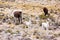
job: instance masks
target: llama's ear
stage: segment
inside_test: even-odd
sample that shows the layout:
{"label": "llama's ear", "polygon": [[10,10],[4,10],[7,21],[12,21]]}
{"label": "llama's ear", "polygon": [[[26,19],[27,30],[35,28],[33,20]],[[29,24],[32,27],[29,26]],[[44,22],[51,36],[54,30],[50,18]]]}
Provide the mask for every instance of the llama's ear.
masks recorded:
{"label": "llama's ear", "polygon": [[18,13],[23,13],[21,11]]}

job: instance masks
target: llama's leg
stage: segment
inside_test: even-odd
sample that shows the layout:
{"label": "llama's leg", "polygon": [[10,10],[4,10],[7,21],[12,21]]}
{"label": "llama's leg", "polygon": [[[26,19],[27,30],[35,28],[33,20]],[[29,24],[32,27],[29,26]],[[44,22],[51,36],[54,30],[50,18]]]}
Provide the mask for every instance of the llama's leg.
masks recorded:
{"label": "llama's leg", "polygon": [[44,30],[44,26],[42,24],[42,30]]}
{"label": "llama's leg", "polygon": [[48,27],[46,27],[46,33],[48,36],[49,32]]}
{"label": "llama's leg", "polygon": [[22,17],[20,17],[20,22],[22,25]]}
{"label": "llama's leg", "polygon": [[14,23],[16,23],[16,18],[14,16]]}

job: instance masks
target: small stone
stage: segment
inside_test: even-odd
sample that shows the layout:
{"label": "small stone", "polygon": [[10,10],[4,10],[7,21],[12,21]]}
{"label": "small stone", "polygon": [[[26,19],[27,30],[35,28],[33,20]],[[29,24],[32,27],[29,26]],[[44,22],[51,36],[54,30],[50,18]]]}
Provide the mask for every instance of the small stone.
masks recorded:
{"label": "small stone", "polygon": [[32,40],[29,38],[23,38],[20,40]]}
{"label": "small stone", "polygon": [[15,0],[14,0],[8,0],[6,1],[15,2]]}
{"label": "small stone", "polygon": [[0,30],[1,33],[3,30]]}
{"label": "small stone", "polygon": [[18,29],[16,32],[19,33]]}
{"label": "small stone", "polygon": [[39,39],[38,35],[36,38]]}
{"label": "small stone", "polygon": [[58,35],[60,36],[60,32]]}
{"label": "small stone", "polygon": [[3,22],[7,21],[5,20],[7,19],[3,19]]}
{"label": "small stone", "polygon": [[28,26],[25,27],[28,28]]}
{"label": "small stone", "polygon": [[54,39],[52,40],[56,40],[58,39]]}
{"label": "small stone", "polygon": [[19,25],[19,23],[15,23],[15,25]]}
{"label": "small stone", "polygon": [[11,24],[11,22],[8,22],[8,24]]}

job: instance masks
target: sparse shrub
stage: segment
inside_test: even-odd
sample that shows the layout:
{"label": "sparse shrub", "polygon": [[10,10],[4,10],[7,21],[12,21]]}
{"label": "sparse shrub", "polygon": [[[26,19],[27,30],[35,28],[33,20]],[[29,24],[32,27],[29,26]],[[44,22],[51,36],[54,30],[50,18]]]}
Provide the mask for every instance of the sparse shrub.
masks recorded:
{"label": "sparse shrub", "polygon": [[50,16],[46,16],[43,14],[38,17],[41,19],[45,19],[49,17]]}
{"label": "sparse shrub", "polygon": [[28,28],[28,26],[26,25],[24,25],[23,28]]}
{"label": "sparse shrub", "polygon": [[12,30],[8,29],[7,31],[6,29],[6,33],[12,33]]}
{"label": "sparse shrub", "polygon": [[32,24],[36,24],[36,21],[32,21]]}

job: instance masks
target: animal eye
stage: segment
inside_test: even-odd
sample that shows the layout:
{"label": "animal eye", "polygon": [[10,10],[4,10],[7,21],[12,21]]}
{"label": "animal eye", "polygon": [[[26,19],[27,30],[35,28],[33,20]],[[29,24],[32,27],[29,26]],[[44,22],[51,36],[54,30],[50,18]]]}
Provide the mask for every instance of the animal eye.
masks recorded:
{"label": "animal eye", "polygon": [[21,13],[23,12],[18,12]]}

